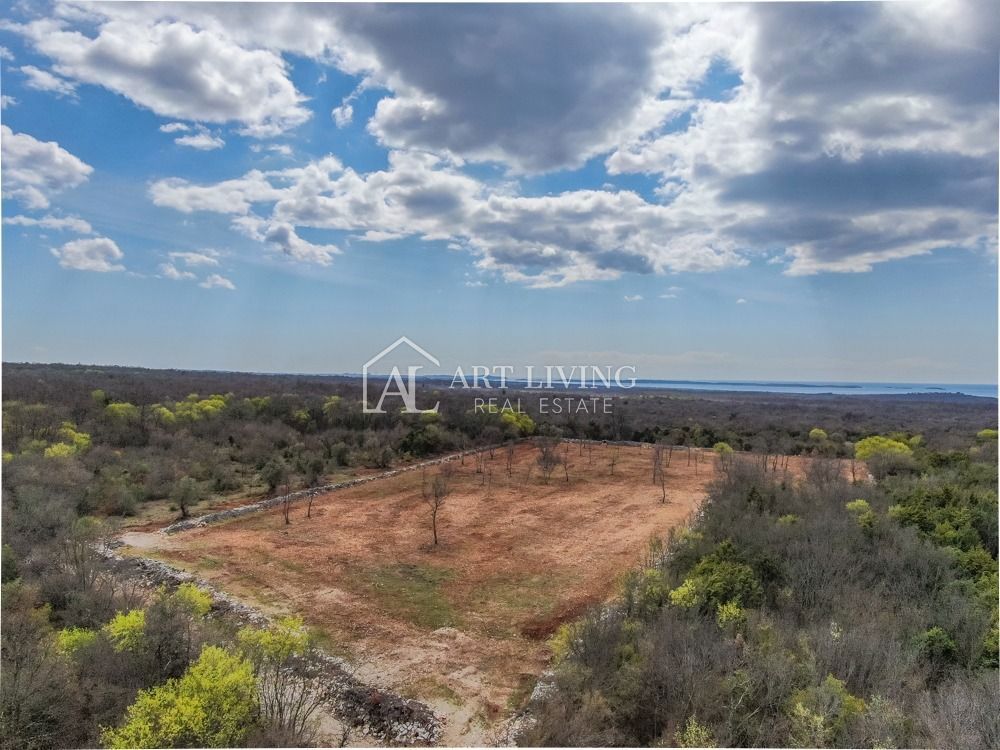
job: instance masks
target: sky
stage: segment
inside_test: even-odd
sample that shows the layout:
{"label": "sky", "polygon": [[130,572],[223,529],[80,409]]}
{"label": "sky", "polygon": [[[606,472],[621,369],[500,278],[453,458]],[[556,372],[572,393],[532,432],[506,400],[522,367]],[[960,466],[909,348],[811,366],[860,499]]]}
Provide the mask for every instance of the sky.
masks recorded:
{"label": "sky", "polygon": [[632,365],[640,378],[997,383],[998,15],[990,2],[673,5],[389,5],[13,2],[0,11],[3,360],[269,372],[356,373],[375,354],[404,334],[435,356],[446,373],[458,365]]}

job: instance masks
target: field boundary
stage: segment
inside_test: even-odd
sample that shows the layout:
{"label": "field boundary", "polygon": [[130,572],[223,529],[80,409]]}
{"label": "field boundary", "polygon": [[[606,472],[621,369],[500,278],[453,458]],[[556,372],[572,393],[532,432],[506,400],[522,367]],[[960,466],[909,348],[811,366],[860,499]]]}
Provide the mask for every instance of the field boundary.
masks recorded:
{"label": "field boundary", "polygon": [[[496,444],[478,448],[465,450],[371,475],[319,486],[259,500],[242,505],[174,522],[160,529],[159,533],[172,534],[202,527],[265,510],[288,502],[292,503],[327,493],[393,477],[405,473],[454,461],[486,451],[495,450],[505,444]],[[522,438],[506,444],[525,442],[531,438]]]}

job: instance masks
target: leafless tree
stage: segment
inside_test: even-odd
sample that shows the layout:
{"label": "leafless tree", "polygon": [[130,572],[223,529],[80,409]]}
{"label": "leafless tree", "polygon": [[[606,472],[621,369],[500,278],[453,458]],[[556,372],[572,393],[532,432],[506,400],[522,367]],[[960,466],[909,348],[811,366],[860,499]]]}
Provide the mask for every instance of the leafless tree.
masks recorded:
{"label": "leafless tree", "polygon": [[560,458],[558,452],[559,438],[552,436],[539,437],[537,443],[539,454],[537,458],[537,463],[542,474],[545,482],[548,482],[553,472],[558,466],[560,462]]}
{"label": "leafless tree", "polygon": [[424,501],[430,509],[431,513],[433,544],[436,548],[438,544],[437,522],[438,514],[451,490],[451,481],[453,473],[452,467],[443,464],[438,473],[430,482],[422,481],[422,493]]}
{"label": "leafless tree", "polygon": [[506,469],[509,478],[512,474],[512,469],[515,451],[515,446],[513,442],[509,442],[506,446]]}
{"label": "leafless tree", "polygon": [[619,446],[613,446],[611,456],[609,460],[610,470],[610,475],[614,477],[615,468],[617,463],[619,459]]}

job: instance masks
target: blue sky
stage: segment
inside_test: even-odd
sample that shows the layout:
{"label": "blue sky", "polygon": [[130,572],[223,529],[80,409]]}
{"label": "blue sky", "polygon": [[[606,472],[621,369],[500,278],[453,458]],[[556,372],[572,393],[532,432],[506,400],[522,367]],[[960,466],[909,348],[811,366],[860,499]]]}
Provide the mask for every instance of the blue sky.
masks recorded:
{"label": "blue sky", "polygon": [[[740,6],[462,8],[286,6],[137,5],[85,6],[62,4],[9,7],[1,28],[3,96],[3,359],[260,371],[351,372],[402,334],[439,356],[446,371],[458,364],[635,364],[643,378],[996,382],[997,32],[988,5]],[[836,26],[841,44],[822,43]]]}

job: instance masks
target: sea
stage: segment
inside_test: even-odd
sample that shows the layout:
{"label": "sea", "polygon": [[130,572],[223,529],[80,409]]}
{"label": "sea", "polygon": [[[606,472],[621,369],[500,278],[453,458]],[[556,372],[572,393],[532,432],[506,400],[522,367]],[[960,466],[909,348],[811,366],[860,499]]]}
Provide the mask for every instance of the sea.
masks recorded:
{"label": "sea", "polygon": [[766,381],[678,380],[640,380],[636,382],[636,387],[686,390],[788,393],[793,394],[873,395],[938,394],[958,394],[996,399],[998,395],[998,386],[994,384],[897,383],[859,382]]}

